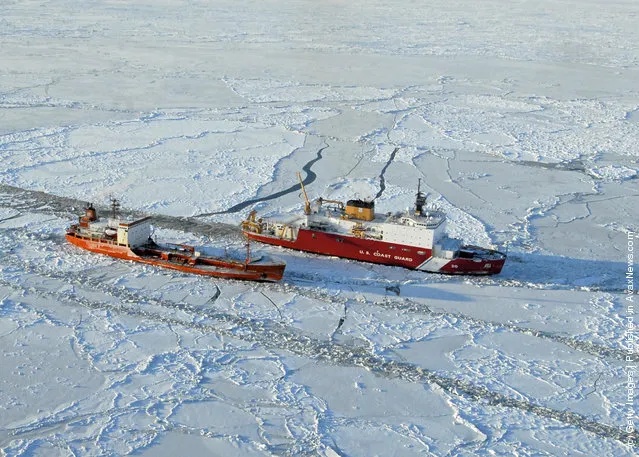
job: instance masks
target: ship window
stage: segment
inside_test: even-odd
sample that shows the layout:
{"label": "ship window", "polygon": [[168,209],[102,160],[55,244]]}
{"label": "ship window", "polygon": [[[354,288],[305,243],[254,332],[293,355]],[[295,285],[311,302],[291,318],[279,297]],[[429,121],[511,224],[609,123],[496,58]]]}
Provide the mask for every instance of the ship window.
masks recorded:
{"label": "ship window", "polygon": [[394,250],[396,249],[395,246],[390,246],[389,249]]}
{"label": "ship window", "polygon": [[336,238],[336,241],[341,243],[341,242],[345,241],[341,238]]}
{"label": "ship window", "polygon": [[426,254],[425,251],[421,251],[421,250],[416,252],[420,255],[424,255]]}
{"label": "ship window", "polygon": [[314,232],[312,235],[312,238],[316,238],[316,236]]}
{"label": "ship window", "polygon": [[410,252],[412,251],[408,248],[402,248],[402,251],[406,252]]}

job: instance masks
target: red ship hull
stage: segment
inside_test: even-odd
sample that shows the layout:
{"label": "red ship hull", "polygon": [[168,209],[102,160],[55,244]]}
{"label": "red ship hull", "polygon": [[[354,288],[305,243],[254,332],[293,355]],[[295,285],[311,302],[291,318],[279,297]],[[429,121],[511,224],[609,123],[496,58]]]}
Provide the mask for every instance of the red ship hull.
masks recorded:
{"label": "red ship hull", "polygon": [[116,258],[138,262],[189,273],[223,278],[262,281],[278,281],[282,279],[285,268],[285,263],[264,263],[242,262],[229,259],[222,259],[207,257],[197,258],[191,255],[195,250],[189,246],[181,246],[184,253],[169,251],[158,246],[148,247],[141,247],[132,249],[127,246],[122,246],[110,240],[86,238],[73,232],[67,232],[66,239],[71,243],[83,249]]}
{"label": "red ship hull", "polygon": [[478,274],[483,275],[498,274],[504,265],[505,257],[501,258],[480,259],[458,258],[440,261],[440,265],[433,270],[426,266],[432,258],[432,249],[390,243],[376,240],[299,228],[296,240],[288,240],[265,234],[260,234],[247,230],[243,231],[246,236],[255,241],[313,253],[339,257],[374,263],[449,274]]}

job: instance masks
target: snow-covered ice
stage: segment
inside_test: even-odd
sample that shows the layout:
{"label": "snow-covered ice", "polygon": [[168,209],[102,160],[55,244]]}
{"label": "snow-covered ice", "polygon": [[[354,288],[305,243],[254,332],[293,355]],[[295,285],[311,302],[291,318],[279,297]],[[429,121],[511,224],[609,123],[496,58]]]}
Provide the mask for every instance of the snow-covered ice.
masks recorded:
{"label": "snow-covered ice", "polygon": [[[639,424],[635,391],[628,392],[628,355],[636,363],[636,348],[628,348],[627,266],[628,232],[636,233],[639,202],[639,62],[637,21],[639,5],[629,0],[538,2],[439,0],[423,5],[399,0],[381,1],[103,1],[58,0],[49,2],[5,1],[0,7],[0,452],[5,456],[319,455],[323,456],[634,455],[639,441],[627,423]],[[174,241],[243,249],[237,226],[252,208],[266,215],[300,212],[302,206],[295,173],[301,169],[310,198],[376,198],[380,212],[400,210],[412,205],[419,177],[432,202],[448,212],[450,233],[475,244],[507,247],[509,258],[501,275],[485,278],[450,277],[255,246],[288,262],[282,284],[255,284],[190,276],[94,255],[65,244],[63,233],[87,200],[103,208],[111,194],[119,198],[127,212],[153,214],[158,237]]]}

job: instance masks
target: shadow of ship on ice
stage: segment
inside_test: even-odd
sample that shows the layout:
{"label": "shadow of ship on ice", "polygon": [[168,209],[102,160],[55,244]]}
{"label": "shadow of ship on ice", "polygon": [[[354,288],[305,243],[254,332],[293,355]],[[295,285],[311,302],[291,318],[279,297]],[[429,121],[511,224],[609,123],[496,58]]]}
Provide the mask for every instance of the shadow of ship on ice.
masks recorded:
{"label": "shadow of ship on ice", "polygon": [[[356,301],[384,301],[387,295],[389,299],[428,298],[434,300],[457,301],[473,301],[470,297],[460,293],[428,287],[439,282],[436,278],[445,278],[439,275],[397,267],[362,262],[354,260],[314,254],[301,254],[297,252],[289,254],[285,249],[268,247],[266,251],[287,263],[287,271],[284,278],[284,282],[290,281],[302,287],[327,289],[338,297],[342,291],[354,292]],[[424,281],[424,278],[432,278],[436,281]]]}
{"label": "shadow of ship on ice", "polygon": [[510,253],[501,273],[493,277],[479,278],[481,282],[527,287],[567,290],[598,291],[613,293],[625,293],[627,285],[626,274],[628,265],[625,261],[626,257],[620,254],[620,261],[588,259],[581,259],[563,256],[532,253]]}
{"label": "shadow of ship on ice", "polygon": [[[626,293],[627,281],[625,276],[627,269],[627,263],[604,260],[582,259],[533,253],[511,253],[501,273],[493,276],[476,276],[464,275],[454,276],[431,273],[333,258],[323,257],[307,259],[286,255],[283,250],[278,250],[277,256],[287,261],[289,268],[284,278],[336,291],[346,289],[363,295],[367,293],[398,298],[421,298],[431,300],[457,301],[461,302],[474,301],[471,297],[465,294],[429,287],[429,285],[462,283],[486,286],[524,287],[528,288],[557,290],[598,291],[619,294]],[[366,265],[375,273],[367,277],[362,277],[362,268],[349,268],[350,261],[361,267]],[[315,269],[309,267],[316,265]]]}

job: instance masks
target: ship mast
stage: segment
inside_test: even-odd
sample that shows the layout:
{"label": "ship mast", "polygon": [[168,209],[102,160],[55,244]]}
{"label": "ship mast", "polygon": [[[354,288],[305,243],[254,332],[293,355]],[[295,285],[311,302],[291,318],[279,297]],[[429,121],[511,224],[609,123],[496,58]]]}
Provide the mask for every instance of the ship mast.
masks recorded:
{"label": "ship mast", "polygon": [[121,206],[117,199],[113,198],[111,198],[111,203],[112,213],[113,219],[117,219],[117,213]]}
{"label": "ship mast", "polygon": [[423,212],[423,208],[426,203],[426,197],[421,191],[421,178],[418,178],[418,188],[416,196],[415,207],[415,214],[418,215],[422,215]]}
{"label": "ship mast", "polygon": [[301,173],[297,171],[297,174],[303,194],[305,199],[304,214],[309,215],[311,212],[310,207],[310,203],[307,196],[303,182],[301,177]]}

